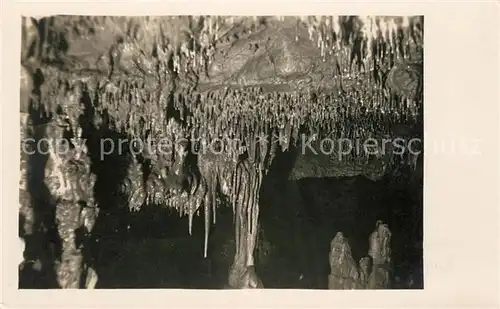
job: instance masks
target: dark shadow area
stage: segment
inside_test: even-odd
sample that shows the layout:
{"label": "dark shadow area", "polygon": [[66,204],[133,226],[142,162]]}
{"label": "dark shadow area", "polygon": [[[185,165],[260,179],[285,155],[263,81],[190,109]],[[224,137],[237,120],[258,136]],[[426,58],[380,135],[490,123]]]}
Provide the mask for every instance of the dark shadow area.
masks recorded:
{"label": "dark shadow area", "polygon": [[[369,234],[374,230],[376,220],[382,220],[388,223],[392,233],[392,251],[394,267],[393,279],[395,288],[403,288],[407,281],[412,281],[413,288],[423,288],[422,209],[422,174],[409,167],[401,167],[398,173],[391,174],[376,182],[361,177],[323,178],[308,178],[295,181],[287,180],[288,171],[283,168],[283,160],[279,165],[273,166],[263,186],[261,194],[261,222],[268,244],[266,263],[260,266],[262,279],[267,288],[306,288],[323,289],[327,288],[327,276],[330,271],[328,257],[330,242],[337,232],[341,231],[348,238],[355,261],[367,255]],[[291,154],[288,159],[293,160]]]}
{"label": "dark shadow area", "polygon": [[[51,119],[47,117],[35,99],[31,99],[29,105],[29,130],[28,135],[33,139],[33,143],[29,149],[32,151],[36,149],[36,145],[40,145],[41,151],[36,151],[31,155],[27,155],[27,188],[33,214],[33,221],[32,232],[26,236],[22,228],[25,218],[20,214],[19,236],[25,240],[24,264],[19,273],[19,288],[27,289],[48,288],[59,288],[54,269],[55,262],[60,253],[61,243],[57,230],[55,219],[55,201],[44,182],[46,175],[45,171],[48,158],[46,151],[47,144],[38,142],[47,137],[46,128]],[[33,88],[32,92],[33,98],[40,98],[41,94],[40,88],[44,81],[44,76],[38,69],[33,76]]]}
{"label": "dark shadow area", "polygon": [[95,269],[99,277],[103,269],[107,268],[114,258],[120,245],[126,241],[127,227],[123,218],[127,215],[128,211],[127,201],[128,197],[121,188],[127,177],[128,167],[131,162],[131,157],[128,144],[123,146],[120,154],[116,148],[112,153],[106,154],[110,149],[105,149],[103,140],[112,141],[105,145],[118,145],[119,140],[130,140],[130,138],[111,129],[112,125],[106,110],[102,113],[97,113],[96,109],[100,103],[97,97],[91,98],[88,91],[84,91],[81,103],[84,111],[79,120],[79,124],[82,129],[82,137],[86,142],[91,163],[91,171],[97,176],[93,192],[96,204],[99,208],[99,214],[91,234],[84,249],[84,262]]}
{"label": "dark shadow area", "polygon": [[388,223],[392,233],[392,257],[394,265],[393,288],[404,288],[406,282],[412,281],[413,288],[423,288],[422,209],[421,199],[422,191],[390,178],[377,182],[373,182],[362,177],[353,178],[326,178],[302,179],[298,181],[288,181],[285,187],[277,187],[265,201],[272,204],[262,211],[261,222],[268,241],[273,249],[265,266],[261,266],[263,270],[260,274],[267,287],[306,288],[325,289],[330,268],[327,257],[331,240],[339,230],[348,238],[354,259],[357,261],[368,253],[368,237],[374,229],[376,220],[380,219]]}
{"label": "dark shadow area", "polygon": [[177,212],[154,205],[149,205],[138,212],[132,212],[120,219],[127,224],[127,232],[121,242],[110,240],[105,241],[106,245],[101,247],[101,262],[98,266],[100,278],[98,288],[183,288],[198,289],[222,288],[227,280],[227,270],[232,256],[230,252],[224,255],[224,249],[227,242],[232,238],[230,225],[232,216],[229,207],[218,216],[218,221],[212,230],[209,243],[209,257],[203,258],[204,217],[202,213],[194,217],[192,235],[188,231],[188,221],[186,217],[180,218]]}
{"label": "dark shadow area", "polygon": [[[91,98],[85,90],[82,101],[84,113],[80,118],[80,125],[83,129],[83,137],[87,142],[88,152],[92,163],[91,170],[97,176],[94,191],[95,200],[99,208],[99,215],[84,251],[85,263],[96,269],[99,279],[96,288],[207,288],[214,285],[212,276],[207,275],[212,267],[209,262],[211,258],[203,259],[203,214],[195,216],[193,223],[193,235],[188,234],[188,218],[179,216],[177,212],[159,205],[143,205],[140,211],[134,213],[128,209],[129,192],[123,189],[123,185],[129,181],[139,181],[130,178],[127,171],[132,162],[132,156],[129,143],[123,143],[122,152],[115,148],[114,152],[102,156],[104,148],[100,141],[107,140],[117,146],[119,140],[126,141],[134,140],[131,137],[113,130],[114,124],[105,109],[102,113],[95,112],[100,103],[97,97]],[[140,186],[147,179],[151,171],[148,160],[139,155],[137,158],[144,174]],[[187,159],[191,173],[199,174],[196,168],[196,158],[190,155]],[[219,222],[211,229],[219,231],[225,225]],[[212,246],[214,237],[210,237],[210,246]],[[169,114],[177,120],[179,115]],[[223,222],[224,213],[218,218]]]}

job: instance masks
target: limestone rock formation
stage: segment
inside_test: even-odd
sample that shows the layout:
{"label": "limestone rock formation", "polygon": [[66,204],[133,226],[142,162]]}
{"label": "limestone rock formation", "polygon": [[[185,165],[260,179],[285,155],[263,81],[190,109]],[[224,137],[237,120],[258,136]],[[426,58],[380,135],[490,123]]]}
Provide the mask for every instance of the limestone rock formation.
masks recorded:
{"label": "limestone rock formation", "polygon": [[372,271],[368,280],[368,288],[373,289],[380,289],[387,288],[391,285],[390,279],[391,271],[391,246],[390,248],[391,233],[386,224],[382,223],[381,221],[377,221],[375,231],[370,235],[369,244],[369,251],[368,253],[373,262]]}
{"label": "limestone rock formation", "polygon": [[361,258],[358,265],[352,256],[351,249],[347,240],[341,232],[338,232],[331,242],[329,257],[331,272],[328,278],[328,289],[386,289],[390,287],[391,283],[391,251],[390,247],[391,233],[386,224],[381,221],[376,221],[376,228],[369,237],[369,249],[368,256]]}
{"label": "limestone rock formation", "polygon": [[331,242],[330,247],[330,253],[329,257],[331,272],[328,278],[328,289],[357,289],[359,278],[359,274],[356,263],[352,256],[350,247],[347,240],[341,232],[338,232]]}
{"label": "limestone rock formation", "polygon": [[[422,90],[423,20],[421,16],[393,17],[326,16],[312,17],[178,16],[153,17],[75,16],[60,15],[41,18],[22,17],[21,126],[23,142],[30,136],[35,144],[45,138],[65,142],[69,149],[62,154],[49,143],[43,154],[21,151],[20,232],[26,243],[25,259],[45,261],[38,244],[48,242],[50,232],[61,237],[61,249],[51,243],[57,266],[47,265],[55,270],[59,287],[80,288],[88,266],[84,258],[87,240],[92,236],[93,224],[102,213],[96,210],[116,205],[135,212],[152,205],[174,209],[182,216],[188,216],[191,233],[193,216],[203,216],[205,221],[204,253],[207,257],[209,230],[216,221],[219,196],[226,196],[233,207],[236,251],[229,278],[231,285],[239,286],[238,280],[253,267],[259,216],[259,194],[262,182],[278,152],[299,151],[302,137],[360,140],[396,137],[395,123],[411,131],[421,124],[423,101]],[[312,156],[300,152],[290,175],[291,180],[311,176],[363,175],[378,180],[396,164],[391,156],[379,151],[371,153],[330,148],[328,155]],[[331,274],[346,279],[339,286],[352,287],[359,278],[346,254],[347,243],[340,235],[334,243],[334,259],[340,268]],[[377,274],[372,281],[387,276],[381,268],[388,254],[384,244],[391,237],[380,227],[373,241],[371,254]],[[136,141],[154,140],[156,147],[141,147]],[[123,153],[117,145],[121,138],[127,139]],[[167,148],[157,147],[160,140],[167,143]]]}

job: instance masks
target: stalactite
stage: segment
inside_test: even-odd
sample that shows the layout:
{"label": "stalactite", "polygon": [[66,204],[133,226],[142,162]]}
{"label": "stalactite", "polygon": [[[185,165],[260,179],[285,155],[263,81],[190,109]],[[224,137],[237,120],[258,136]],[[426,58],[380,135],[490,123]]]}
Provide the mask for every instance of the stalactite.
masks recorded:
{"label": "stalactite", "polygon": [[254,165],[252,169],[252,173],[253,177],[251,189],[252,191],[252,197],[251,206],[252,204],[250,215],[250,227],[249,231],[251,235],[252,234],[256,233],[256,230],[254,225],[253,224],[254,220],[256,222],[255,206],[258,201],[259,182],[258,165]]}
{"label": "stalactite", "polygon": [[235,231],[235,256],[237,256],[241,253],[240,246],[240,228],[242,219],[241,217],[240,208],[244,205],[240,201],[241,191],[237,191],[238,196],[237,197],[237,201],[235,202],[236,206],[235,221],[234,227]]}
{"label": "stalactite", "polygon": [[[248,189],[248,198],[246,206],[247,226],[247,232],[246,230],[247,235],[246,235],[248,240],[252,232],[252,225],[251,227],[252,218],[253,202],[255,198],[254,196],[255,176],[252,169],[250,172],[249,183],[246,189],[247,191]],[[247,239],[247,245],[249,242]]]}
{"label": "stalactite", "polygon": [[248,161],[244,161],[239,163],[239,168],[241,171],[241,177],[239,189],[238,193],[239,197],[239,205],[237,205],[238,213],[237,223],[235,229],[236,227],[236,236],[237,248],[239,248],[238,254],[241,254],[241,248],[240,240],[243,235],[241,235],[242,230],[241,229],[242,222],[245,222],[244,218],[246,215],[247,208],[249,204],[250,193],[249,189],[251,184],[250,181],[251,176],[250,171],[248,168]]}
{"label": "stalactite", "polygon": [[236,206],[238,201],[240,186],[240,181],[241,177],[240,170],[237,164],[234,171],[233,186],[232,198],[233,216],[233,222],[236,222],[237,213],[236,210]]}
{"label": "stalactite", "polygon": [[216,170],[212,177],[210,192],[211,196],[211,206],[213,215],[213,224],[217,223],[216,222],[217,201],[217,193],[218,177],[221,173],[221,171],[217,169]]}
{"label": "stalactite", "polygon": [[[254,191],[254,197],[252,215],[252,228],[251,233],[256,237],[258,233],[258,227],[259,205],[259,195],[260,187],[261,183],[262,171],[259,167],[256,173],[256,181]],[[254,247],[255,245],[255,240],[254,242]]]}
{"label": "stalactite", "polygon": [[204,216],[205,214],[204,221],[204,256],[206,259],[208,252],[208,241],[210,226],[210,216],[212,200],[211,199],[211,188],[212,184],[209,184],[210,187],[208,192],[206,195],[206,199],[204,205]]}
{"label": "stalactite", "polygon": [[255,140],[253,132],[250,128],[249,131],[249,136],[246,140],[248,141],[248,147],[247,149],[249,156],[251,162],[256,162],[256,153]]}

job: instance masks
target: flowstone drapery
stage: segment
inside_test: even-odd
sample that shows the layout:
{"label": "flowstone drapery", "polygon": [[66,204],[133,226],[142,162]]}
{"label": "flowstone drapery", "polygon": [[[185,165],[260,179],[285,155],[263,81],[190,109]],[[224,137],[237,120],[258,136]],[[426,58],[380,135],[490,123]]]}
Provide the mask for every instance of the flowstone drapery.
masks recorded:
{"label": "flowstone drapery", "polygon": [[[228,17],[206,16],[128,17],[51,16],[38,19],[24,16],[22,25],[21,120],[22,137],[33,137],[35,142],[43,138],[68,141],[70,150],[64,153],[48,147],[46,155],[21,153],[20,217],[22,222],[20,235],[26,241],[25,260],[46,259],[38,254],[37,243],[51,232],[57,233],[61,240],[60,248],[53,244],[57,265],[45,265],[54,269],[60,288],[95,287],[94,271],[84,261],[85,246],[102,205],[96,202],[96,167],[105,164],[98,162],[95,146],[105,137],[95,132],[110,132],[128,137],[125,172],[105,202],[123,204],[131,210],[139,211],[146,205],[175,208],[181,216],[190,216],[188,229],[191,234],[193,216],[203,215],[205,219],[205,256],[207,255],[210,226],[216,223],[219,196],[226,196],[233,208],[235,231],[236,252],[229,276],[230,287],[262,287],[253,257],[259,226],[259,194],[262,182],[278,152],[299,148],[303,137],[381,140],[395,135],[394,124],[412,129],[422,119],[423,17],[400,17],[313,16],[303,17]],[[391,156],[353,152],[343,154],[342,160],[335,159],[338,149],[327,158],[304,159],[307,155],[299,156],[289,178],[295,179],[311,175],[363,175],[374,180],[382,176],[395,164]],[[374,280],[358,275],[368,285],[386,278],[385,261],[373,252]],[[130,140],[154,141],[155,147],[139,147]],[[373,246],[388,234],[383,230],[378,230]],[[160,140],[168,141],[169,146],[161,151],[157,147]],[[406,156],[403,164],[413,164],[414,157]],[[344,246],[340,235],[334,246]],[[341,274],[350,278],[351,272],[342,269]],[[121,156],[116,146],[110,155]]]}

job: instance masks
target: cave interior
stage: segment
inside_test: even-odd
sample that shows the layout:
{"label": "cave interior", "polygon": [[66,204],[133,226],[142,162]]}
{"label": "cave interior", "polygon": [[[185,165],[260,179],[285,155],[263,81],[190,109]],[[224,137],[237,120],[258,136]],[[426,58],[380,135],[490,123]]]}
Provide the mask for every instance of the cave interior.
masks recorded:
{"label": "cave interior", "polygon": [[[61,154],[47,142],[43,151],[21,152],[21,169],[19,234],[25,245],[20,267],[19,288],[166,288],[211,289],[246,288],[248,269],[254,267],[262,284],[250,287],[309,289],[360,288],[423,289],[423,156],[389,152],[379,155],[349,154],[344,161],[335,159],[337,152],[316,156],[304,152],[300,144],[303,135],[325,138],[423,138],[423,16],[362,18],[354,16],[292,17],[107,17],[62,15],[41,18],[23,17],[23,42],[21,60],[21,138],[32,137],[30,147],[47,138],[69,141],[69,150]],[[185,144],[176,143],[167,154],[138,148],[135,140],[162,137],[172,140],[189,137]],[[218,154],[196,152],[224,135],[243,141],[242,147],[216,146],[229,151]],[[373,261],[372,285],[363,280],[361,261],[368,254]],[[103,153],[103,140],[114,144],[126,139],[125,147]],[[263,146],[254,142],[260,136],[271,142]],[[336,259],[333,250],[342,247],[341,256]]]}

